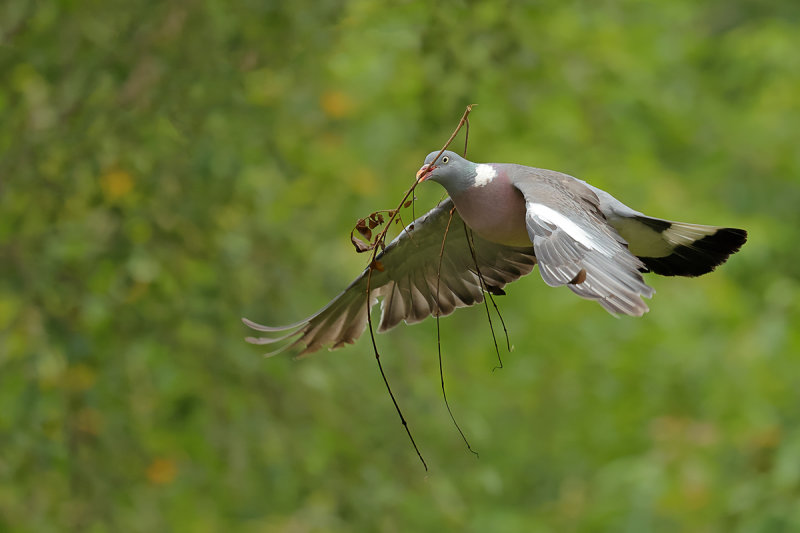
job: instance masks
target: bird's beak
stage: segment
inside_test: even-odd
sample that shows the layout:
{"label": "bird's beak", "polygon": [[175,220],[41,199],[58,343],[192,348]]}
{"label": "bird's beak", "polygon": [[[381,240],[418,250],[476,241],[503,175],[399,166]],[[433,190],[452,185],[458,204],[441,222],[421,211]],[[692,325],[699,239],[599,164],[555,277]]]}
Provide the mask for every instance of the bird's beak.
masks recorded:
{"label": "bird's beak", "polygon": [[438,167],[431,165],[423,165],[417,173],[416,176],[418,182],[422,182],[427,180],[433,170]]}

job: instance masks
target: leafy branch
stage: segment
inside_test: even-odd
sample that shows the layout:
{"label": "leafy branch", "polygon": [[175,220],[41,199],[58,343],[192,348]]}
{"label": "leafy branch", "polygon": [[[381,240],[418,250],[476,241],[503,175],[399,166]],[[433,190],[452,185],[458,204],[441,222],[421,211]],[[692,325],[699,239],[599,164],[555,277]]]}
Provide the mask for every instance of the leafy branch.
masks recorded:
{"label": "leafy branch", "polygon": [[[387,211],[379,211],[359,220],[351,233],[351,240],[359,253],[371,251],[371,255],[367,277],[365,303],[367,310],[368,327],[375,357],[379,370],[396,411],[415,450],[426,471],[428,467],[416,443],[406,420],[392,390],[380,359],[380,354],[376,343],[373,323],[370,311],[371,305],[371,277],[374,270],[383,271],[383,267],[377,259],[378,250],[384,250],[386,245],[385,240],[387,232],[394,221],[398,219],[400,210],[410,204],[414,189],[420,182],[425,173],[419,173],[413,184],[406,192],[396,209]],[[455,130],[430,164],[433,165],[452,142],[462,127],[468,123],[468,117],[472,110],[474,103],[467,106]],[[381,214],[385,212],[389,215],[388,220],[381,230],[373,237],[372,231],[382,224],[385,219]],[[368,244],[355,237],[355,231],[367,239]]]}

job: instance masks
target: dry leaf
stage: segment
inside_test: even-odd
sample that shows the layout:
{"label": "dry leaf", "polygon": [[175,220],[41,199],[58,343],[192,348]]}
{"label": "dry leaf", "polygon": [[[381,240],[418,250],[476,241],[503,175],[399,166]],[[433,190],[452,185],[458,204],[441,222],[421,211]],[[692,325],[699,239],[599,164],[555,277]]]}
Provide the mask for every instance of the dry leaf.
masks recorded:
{"label": "dry leaf", "polygon": [[403,205],[404,208],[406,208],[410,207],[413,201],[414,200],[407,200]]}
{"label": "dry leaf", "polygon": [[364,236],[367,240],[371,240],[372,236],[372,231],[368,228],[364,219],[360,219],[357,224],[356,228],[360,234]]}
{"label": "dry leaf", "polygon": [[356,249],[357,253],[362,253],[371,250],[371,246],[369,246],[357,238],[351,233],[351,241]]}
{"label": "dry leaf", "polygon": [[370,266],[372,268],[382,272],[386,269],[385,268],[380,261],[376,260],[373,260]]}

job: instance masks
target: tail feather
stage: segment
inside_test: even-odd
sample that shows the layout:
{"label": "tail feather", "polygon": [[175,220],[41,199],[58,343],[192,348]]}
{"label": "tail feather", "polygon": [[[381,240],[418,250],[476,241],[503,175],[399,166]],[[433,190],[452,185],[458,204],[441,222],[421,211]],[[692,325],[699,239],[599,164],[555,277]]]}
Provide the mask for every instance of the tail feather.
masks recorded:
{"label": "tail feather", "polygon": [[[712,271],[727,260],[730,255],[738,251],[747,239],[747,232],[741,229],[673,222],[641,216],[636,216],[635,221],[649,229],[650,237],[660,239],[659,247],[648,243],[644,246],[631,242],[631,249],[644,263],[647,271],[666,276],[699,276]],[[646,252],[657,249],[659,253],[651,254]],[[636,252],[636,248],[643,249],[641,254]]]}

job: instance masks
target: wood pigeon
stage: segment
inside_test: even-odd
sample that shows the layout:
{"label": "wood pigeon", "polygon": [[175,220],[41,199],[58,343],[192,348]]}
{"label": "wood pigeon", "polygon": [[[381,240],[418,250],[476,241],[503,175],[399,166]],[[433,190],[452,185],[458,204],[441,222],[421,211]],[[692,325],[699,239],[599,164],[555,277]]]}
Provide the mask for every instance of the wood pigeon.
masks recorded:
{"label": "wood pigeon", "polygon": [[[406,227],[377,257],[384,270],[372,269],[369,308],[382,299],[379,333],[387,330],[404,321],[410,325],[431,316],[446,316],[458,308],[482,302],[484,297],[478,271],[490,293],[503,294],[503,286],[529,273],[538,262],[541,277],[549,286],[566,286],[583,298],[596,301],[612,314],[640,316],[649,310],[642,297],[651,297],[655,291],[645,283],[641,273],[650,272],[667,276],[698,276],[712,271],[745,243],[748,234],[741,229],[682,223],[649,217],[623,204],[608,193],[571,176],[559,172],[513,164],[476,164],[451,151],[429,153],[416,178],[420,181],[435,181],[445,188],[450,197]],[[270,344],[286,340],[286,345],[268,355],[297,347],[300,356],[327,346],[334,350],[358,338],[367,325],[367,268],[354,282],[315,315],[285,327],[268,327],[243,318],[245,325],[270,336],[245,339],[252,344]],[[448,232],[439,273],[441,243],[454,205],[456,210]],[[474,259],[471,253],[463,223],[474,232]]]}

